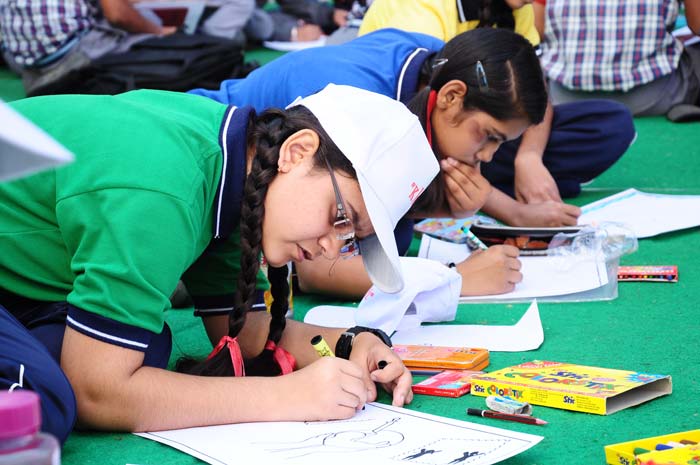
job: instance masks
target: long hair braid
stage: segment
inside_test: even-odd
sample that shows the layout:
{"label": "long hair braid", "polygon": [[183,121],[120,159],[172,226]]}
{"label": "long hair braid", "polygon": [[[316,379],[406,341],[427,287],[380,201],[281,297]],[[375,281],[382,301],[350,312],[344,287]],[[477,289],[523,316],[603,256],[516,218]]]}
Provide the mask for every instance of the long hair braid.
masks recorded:
{"label": "long hair braid", "polygon": [[[356,179],[352,165],[327,135],[314,115],[306,107],[298,106],[287,110],[270,109],[256,117],[251,115],[248,127],[247,141],[257,149],[252,161],[251,170],[246,179],[241,210],[240,232],[241,264],[233,310],[229,313],[228,336],[234,338],[239,334],[245,323],[247,313],[253,306],[256,293],[256,276],[260,268],[260,257],[262,249],[262,226],[265,212],[264,203],[268,187],[277,174],[280,147],[292,134],[303,129],[311,129],[319,135],[319,148],[314,159],[314,169],[326,169],[326,159],[335,168]],[[287,265],[279,267],[267,266],[273,299],[268,340],[278,344],[285,327],[288,305],[289,287],[287,277]],[[228,351],[222,349],[208,360],[197,362],[190,359],[181,359],[178,363],[178,371],[207,376],[232,376],[234,372]],[[257,356],[244,362],[247,375],[277,375],[281,370],[274,360],[272,350],[265,349]]]}
{"label": "long hair braid", "polygon": [[[277,165],[280,147],[285,140],[298,129],[287,124],[286,112],[279,110],[268,110],[256,118],[252,113],[248,128],[247,140],[256,147],[256,155],[252,161],[251,168],[244,185],[240,219],[240,269],[234,301],[234,309],[229,313],[228,326],[228,336],[235,337],[239,334],[245,323],[247,313],[253,306],[256,294],[256,277],[260,267],[260,257],[262,246],[262,225],[264,217],[264,201],[268,187],[277,174]],[[234,372],[228,350],[221,350],[209,359],[199,362],[189,358],[184,358],[178,361],[177,370],[192,374],[207,376],[232,376]],[[246,370],[251,362],[246,361]]]}
{"label": "long hair braid", "polygon": [[[271,317],[268,335],[268,344],[271,342],[277,345],[281,338],[286,325],[286,316],[288,308],[289,296],[288,268],[286,264],[280,267],[268,266],[268,279],[270,283],[270,290],[273,298],[270,310]],[[254,376],[267,376],[281,374],[281,369],[274,358],[274,348],[267,345],[263,351],[256,357],[250,360],[246,361],[246,374]]]}

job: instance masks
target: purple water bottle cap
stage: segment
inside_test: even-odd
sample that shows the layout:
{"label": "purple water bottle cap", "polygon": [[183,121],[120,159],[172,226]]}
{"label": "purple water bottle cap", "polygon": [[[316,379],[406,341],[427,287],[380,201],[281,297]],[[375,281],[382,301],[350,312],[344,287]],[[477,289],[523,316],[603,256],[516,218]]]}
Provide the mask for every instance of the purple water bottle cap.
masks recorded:
{"label": "purple water bottle cap", "polygon": [[41,423],[40,398],[34,391],[20,390],[16,390],[12,392],[4,391],[0,393],[0,439],[5,439],[38,433]]}

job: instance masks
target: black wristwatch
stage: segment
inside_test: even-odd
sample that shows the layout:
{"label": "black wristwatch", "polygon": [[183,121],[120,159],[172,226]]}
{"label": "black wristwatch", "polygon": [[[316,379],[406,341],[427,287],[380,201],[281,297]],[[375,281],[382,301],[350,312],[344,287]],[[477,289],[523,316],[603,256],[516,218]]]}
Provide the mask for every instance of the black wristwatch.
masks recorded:
{"label": "black wristwatch", "polygon": [[365,332],[370,332],[376,336],[385,344],[389,347],[392,347],[391,339],[385,332],[380,329],[378,329],[360,326],[355,326],[343,332],[337,342],[335,349],[335,355],[340,358],[349,359],[355,336],[360,333]]}

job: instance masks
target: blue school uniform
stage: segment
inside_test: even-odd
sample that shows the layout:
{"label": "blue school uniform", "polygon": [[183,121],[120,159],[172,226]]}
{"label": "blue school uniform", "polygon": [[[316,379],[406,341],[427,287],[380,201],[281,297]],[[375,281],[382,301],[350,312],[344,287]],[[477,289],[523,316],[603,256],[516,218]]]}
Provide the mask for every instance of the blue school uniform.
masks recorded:
{"label": "blue school uniform", "polygon": [[305,97],[322,89],[329,83],[342,84],[366,89],[407,103],[416,93],[420,68],[428,57],[443,48],[444,44],[440,39],[418,33],[411,33],[394,29],[384,29],[343,44],[302,50],[286,54],[254,71],[244,79],[223,80],[219,90],[193,89],[189,93],[205,96],[223,103],[239,105],[251,105],[259,112],[272,107],[283,108],[300,96]]}
{"label": "blue school uniform", "polygon": [[[299,96],[304,97],[323,88],[329,83],[352,85],[379,93],[407,103],[417,92],[421,67],[426,59],[443,48],[443,41],[430,36],[393,29],[381,29],[343,44],[309,49],[287,54],[257,69],[244,79],[223,81],[219,90],[196,89],[189,92],[208,97],[226,104],[250,105],[259,111],[272,107],[285,107]],[[592,100],[555,106],[550,137],[542,159],[557,184],[563,198],[576,197],[580,192],[580,185],[597,177],[621,157],[636,136],[631,114],[624,105],[608,100]],[[481,165],[482,174],[497,188],[514,197],[514,161],[521,138],[502,144],[490,163]],[[405,219],[400,222],[395,231],[399,252],[403,254],[409,247],[412,235],[412,221]]]}

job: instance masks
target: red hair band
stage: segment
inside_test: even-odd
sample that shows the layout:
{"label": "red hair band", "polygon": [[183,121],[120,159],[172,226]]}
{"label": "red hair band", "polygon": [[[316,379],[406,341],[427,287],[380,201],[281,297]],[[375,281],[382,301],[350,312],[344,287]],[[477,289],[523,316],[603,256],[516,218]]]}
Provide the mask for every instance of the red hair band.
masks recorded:
{"label": "red hair band", "polygon": [[431,119],[432,113],[436,105],[437,99],[437,90],[431,90],[429,94],[427,105],[426,114],[426,133],[429,144],[432,148],[432,128]]}
{"label": "red hair band", "polygon": [[232,338],[227,335],[222,337],[220,341],[207,358],[208,361],[217,354],[227,345],[228,348],[234,372],[235,377],[245,376],[245,372],[243,358],[237,338]]}

